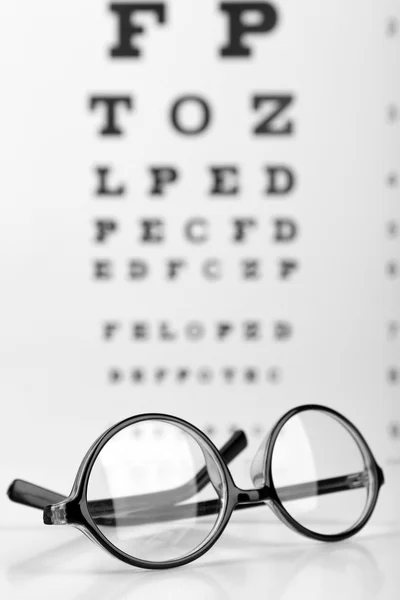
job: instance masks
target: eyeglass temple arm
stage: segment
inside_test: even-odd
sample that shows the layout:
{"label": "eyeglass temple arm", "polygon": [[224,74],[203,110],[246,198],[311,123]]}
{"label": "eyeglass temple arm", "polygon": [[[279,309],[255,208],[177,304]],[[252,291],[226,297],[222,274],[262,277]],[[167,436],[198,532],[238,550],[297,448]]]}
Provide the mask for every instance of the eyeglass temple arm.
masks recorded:
{"label": "eyeglass temple arm", "polygon": [[49,490],[23,480],[17,479],[16,478],[8,488],[7,494],[11,501],[35,508],[42,509],[47,505],[57,503],[65,500],[67,497]]}
{"label": "eyeglass temple arm", "polygon": [[[128,509],[127,498],[120,498],[113,501],[113,506],[111,510],[107,500],[90,502],[90,513],[98,525],[109,526],[125,526],[185,519],[200,516],[206,516],[220,513],[221,504],[219,500],[211,500],[178,505],[144,508],[135,507],[133,512],[131,503]],[[312,482],[282,487],[276,490],[279,497],[283,502],[361,488],[368,485],[368,471]],[[237,504],[234,510],[239,510],[263,505],[270,495],[265,487],[259,490],[259,499],[251,502]]]}
{"label": "eyeglass temple arm", "polygon": [[[131,509],[133,501],[136,507],[147,507],[150,502],[153,506],[158,505],[175,504],[189,498],[206,487],[210,480],[207,468],[203,467],[194,478],[181,486],[162,492],[155,492],[141,495],[131,496],[124,499]],[[23,480],[18,479],[13,481],[8,489],[7,494],[11,501],[35,508],[42,509],[49,505],[52,505],[65,500],[66,496],[54,492]],[[247,438],[243,431],[237,430],[219,451],[226,463],[230,463],[239,454],[247,447]],[[102,503],[102,511],[109,512],[113,509],[113,500],[101,500],[95,502]]]}

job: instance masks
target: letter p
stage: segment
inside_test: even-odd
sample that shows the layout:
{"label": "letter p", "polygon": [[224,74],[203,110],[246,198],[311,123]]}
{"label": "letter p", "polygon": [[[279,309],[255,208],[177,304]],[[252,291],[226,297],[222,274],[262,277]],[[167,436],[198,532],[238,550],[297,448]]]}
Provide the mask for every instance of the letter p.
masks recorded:
{"label": "letter p", "polygon": [[[251,48],[243,43],[242,39],[244,35],[252,33],[258,34],[270,32],[276,26],[278,18],[277,11],[271,3],[267,2],[224,2],[220,4],[220,8],[223,12],[227,13],[229,21],[228,25],[229,31],[229,36],[227,44],[220,49],[220,55],[224,57],[250,57],[252,52]],[[258,20],[254,23],[248,21],[254,15],[258,15]]]}

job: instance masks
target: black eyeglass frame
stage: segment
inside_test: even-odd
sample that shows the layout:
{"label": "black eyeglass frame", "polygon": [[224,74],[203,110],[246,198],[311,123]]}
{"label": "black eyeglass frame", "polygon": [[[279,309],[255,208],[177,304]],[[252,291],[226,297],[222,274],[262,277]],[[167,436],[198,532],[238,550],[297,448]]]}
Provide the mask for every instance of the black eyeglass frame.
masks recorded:
{"label": "black eyeglass frame", "polygon": [[[260,456],[260,471],[257,476],[263,479],[263,486],[248,490],[241,489],[235,484],[227,464],[247,445],[243,432],[238,432],[226,446],[224,451],[219,451],[208,437],[200,430],[190,423],[180,418],[160,413],[143,414],[128,418],[111,427],[100,436],[88,450],[78,470],[71,493],[68,498],[20,480],[15,480],[8,490],[9,498],[16,502],[44,509],[44,524],[71,525],[77,528],[112,555],[130,565],[147,569],[163,569],[183,566],[201,557],[214,545],[222,534],[229,521],[234,510],[267,504],[281,521],[291,529],[311,539],[326,542],[335,542],[344,540],[356,534],[364,527],[371,517],[377,502],[380,489],[384,481],[384,475],[365,439],[355,425],[335,410],[321,405],[311,404],[297,407],[287,412],[275,425],[259,450]],[[141,422],[153,420],[162,421],[176,425],[197,440],[202,448],[208,450],[224,482],[225,496],[222,501],[222,509],[211,532],[199,546],[189,554],[177,559],[160,562],[156,562],[139,559],[131,556],[112,544],[96,524],[88,507],[87,492],[91,471],[100,452],[113,436],[125,428]],[[341,423],[351,435],[359,447],[372,480],[369,490],[369,497],[363,513],[358,521],[350,528],[340,534],[321,534],[308,529],[295,520],[284,507],[275,488],[272,473],[272,460],[275,443],[284,425],[293,417],[305,411],[319,411],[329,415]],[[341,482],[341,489],[350,489],[351,480]]]}

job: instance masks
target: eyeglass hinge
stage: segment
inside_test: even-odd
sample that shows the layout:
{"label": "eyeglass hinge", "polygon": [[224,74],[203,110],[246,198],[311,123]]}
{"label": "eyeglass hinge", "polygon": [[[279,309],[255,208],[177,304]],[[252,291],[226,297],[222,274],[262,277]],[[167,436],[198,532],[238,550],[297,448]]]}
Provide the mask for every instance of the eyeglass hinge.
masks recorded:
{"label": "eyeglass hinge", "polygon": [[45,507],[44,512],[43,519],[45,524],[58,525],[63,525],[67,524],[67,512],[65,503],[60,503],[53,505],[49,505]]}
{"label": "eyeglass hinge", "polygon": [[349,488],[350,489],[354,488],[356,489],[361,487],[365,487],[368,485],[369,481],[369,477],[368,472],[364,471],[364,472],[354,475],[350,475],[347,479],[347,484]]}

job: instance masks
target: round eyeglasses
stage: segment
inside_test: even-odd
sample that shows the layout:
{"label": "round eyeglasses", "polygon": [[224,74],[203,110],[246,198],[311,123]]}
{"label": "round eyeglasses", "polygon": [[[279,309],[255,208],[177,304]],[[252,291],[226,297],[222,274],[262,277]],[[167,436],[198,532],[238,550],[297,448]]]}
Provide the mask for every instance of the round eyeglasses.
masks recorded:
{"label": "round eyeglasses", "polygon": [[124,420],[106,431],[90,448],[79,469],[70,495],[66,497],[20,480],[15,480],[7,492],[11,500],[44,510],[44,523],[49,524],[66,524],[75,526],[110,553],[126,563],[143,568],[160,569],[184,565],[202,556],[220,537],[234,511],[267,504],[282,522],[299,533],[312,539],[329,542],[343,540],[357,533],[369,520],[376,504],[384,476],[364,438],[355,426],[343,416],[330,408],[317,405],[306,405],[291,410],[280,419],[259,447],[251,467],[253,489],[243,490],[234,483],[228,465],[247,445],[246,436],[241,430],[236,432],[219,451],[203,432],[184,420],[165,414],[144,414]]}

